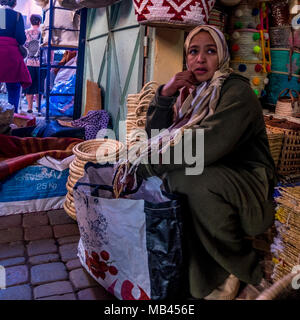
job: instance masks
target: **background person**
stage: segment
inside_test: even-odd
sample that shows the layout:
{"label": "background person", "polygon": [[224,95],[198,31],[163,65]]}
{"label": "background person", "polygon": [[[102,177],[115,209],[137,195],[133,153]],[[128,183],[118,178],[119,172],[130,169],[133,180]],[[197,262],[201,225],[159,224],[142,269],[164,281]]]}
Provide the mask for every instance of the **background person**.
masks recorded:
{"label": "background person", "polygon": [[18,107],[19,103],[21,86],[25,88],[31,85],[31,78],[19,49],[19,45],[23,45],[26,40],[23,17],[20,13],[13,10],[16,5],[16,0],[0,0],[0,15],[4,16],[5,25],[0,30],[0,82],[5,82],[6,84],[8,96],[8,102],[13,105],[14,105],[16,114],[18,111]]}
{"label": "background person", "polygon": [[[32,83],[30,87],[26,88],[24,91],[28,104],[28,108],[27,112],[32,114],[33,110],[33,105],[34,95],[38,110],[39,110],[39,81],[40,83],[40,92],[43,92],[44,82],[45,77],[44,75],[46,70],[40,70],[40,50],[38,47],[38,50],[33,52],[29,51],[26,61],[26,63],[32,79]],[[28,48],[35,40],[35,44],[40,42],[41,36],[40,25],[42,21],[42,17],[36,14],[30,15],[30,20],[32,27],[26,31],[26,40],[25,47]],[[41,77],[39,76],[41,71]]]}

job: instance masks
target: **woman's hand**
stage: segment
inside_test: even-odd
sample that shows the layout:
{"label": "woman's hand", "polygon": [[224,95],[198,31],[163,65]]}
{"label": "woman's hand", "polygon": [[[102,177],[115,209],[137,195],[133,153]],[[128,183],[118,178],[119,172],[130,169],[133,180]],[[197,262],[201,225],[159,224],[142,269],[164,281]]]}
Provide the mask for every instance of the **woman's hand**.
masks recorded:
{"label": "woman's hand", "polygon": [[191,71],[187,70],[187,71],[180,72],[174,75],[166,85],[164,85],[161,91],[161,95],[164,96],[172,96],[180,89],[185,86],[189,88],[194,88],[194,87],[197,83],[197,81]]}

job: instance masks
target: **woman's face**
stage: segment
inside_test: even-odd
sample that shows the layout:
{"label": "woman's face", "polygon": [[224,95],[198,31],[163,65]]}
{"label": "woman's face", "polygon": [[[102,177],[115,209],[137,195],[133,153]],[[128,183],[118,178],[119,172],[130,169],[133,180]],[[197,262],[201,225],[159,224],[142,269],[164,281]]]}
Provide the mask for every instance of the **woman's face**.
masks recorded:
{"label": "woman's face", "polygon": [[215,42],[209,33],[204,31],[201,31],[193,37],[190,43],[187,54],[187,65],[189,70],[191,70],[198,82],[203,82],[211,79],[218,67],[219,62],[218,60],[217,47]]}

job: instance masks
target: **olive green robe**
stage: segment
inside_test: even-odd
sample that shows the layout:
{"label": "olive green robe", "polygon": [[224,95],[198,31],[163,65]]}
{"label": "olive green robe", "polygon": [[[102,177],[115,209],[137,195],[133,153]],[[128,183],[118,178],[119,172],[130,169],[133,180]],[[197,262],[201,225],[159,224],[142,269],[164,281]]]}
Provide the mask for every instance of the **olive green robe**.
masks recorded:
{"label": "olive green robe", "polygon": [[[171,148],[171,163],[160,165],[141,165],[137,173],[145,178],[152,175],[166,177],[171,191],[186,195],[189,209],[185,214],[185,233],[188,243],[188,258],[190,294],[196,298],[202,298],[207,295],[220,284],[232,273],[242,281],[253,284],[258,284],[262,277],[262,271],[258,262],[258,258],[249,241],[245,240],[245,236],[252,236],[262,233],[273,224],[274,216],[274,207],[272,196],[276,178],[273,160],[271,156],[260,103],[249,84],[249,80],[236,74],[231,74],[222,86],[220,98],[214,114],[206,118],[199,124],[199,128],[204,129],[204,171],[199,175],[185,175],[186,163],[178,164],[173,163],[174,156]],[[169,127],[173,120],[173,106],[178,96],[166,97],[160,96],[161,86],[148,109],[146,129],[149,135],[151,129],[161,129]],[[195,151],[196,138],[190,141]]]}

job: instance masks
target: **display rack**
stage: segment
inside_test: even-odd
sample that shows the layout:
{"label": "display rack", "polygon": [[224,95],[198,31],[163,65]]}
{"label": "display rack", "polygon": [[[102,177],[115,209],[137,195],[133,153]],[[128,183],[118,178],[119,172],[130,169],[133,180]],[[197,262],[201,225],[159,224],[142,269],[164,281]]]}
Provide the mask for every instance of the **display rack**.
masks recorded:
{"label": "display rack", "polygon": [[[44,17],[47,11],[49,11],[49,26],[47,30],[48,32],[48,44],[41,46],[40,57],[39,89],[39,113],[41,106],[41,96],[43,93],[40,85],[42,77],[42,70],[46,70],[45,88],[46,110],[45,119],[48,123],[50,120],[49,112],[50,106],[50,96],[74,96],[73,120],[79,118],[81,114],[82,98],[83,69],[84,65],[85,43],[87,12],[87,8],[83,8],[79,10],[80,18],[80,28],[79,30],[64,28],[60,28],[54,27],[54,10],[63,10],[72,11],[71,9],[55,6],[53,0],[49,0],[49,8],[44,11]],[[76,69],[75,94],[65,93],[50,93],[50,72],[52,68]],[[79,39],[77,47],[54,45],[52,45],[52,30],[79,31]],[[61,66],[52,64],[51,59],[52,55],[51,53],[56,50],[64,50],[77,51],[77,62],[76,66]],[[46,51],[46,64],[43,58]]]}

